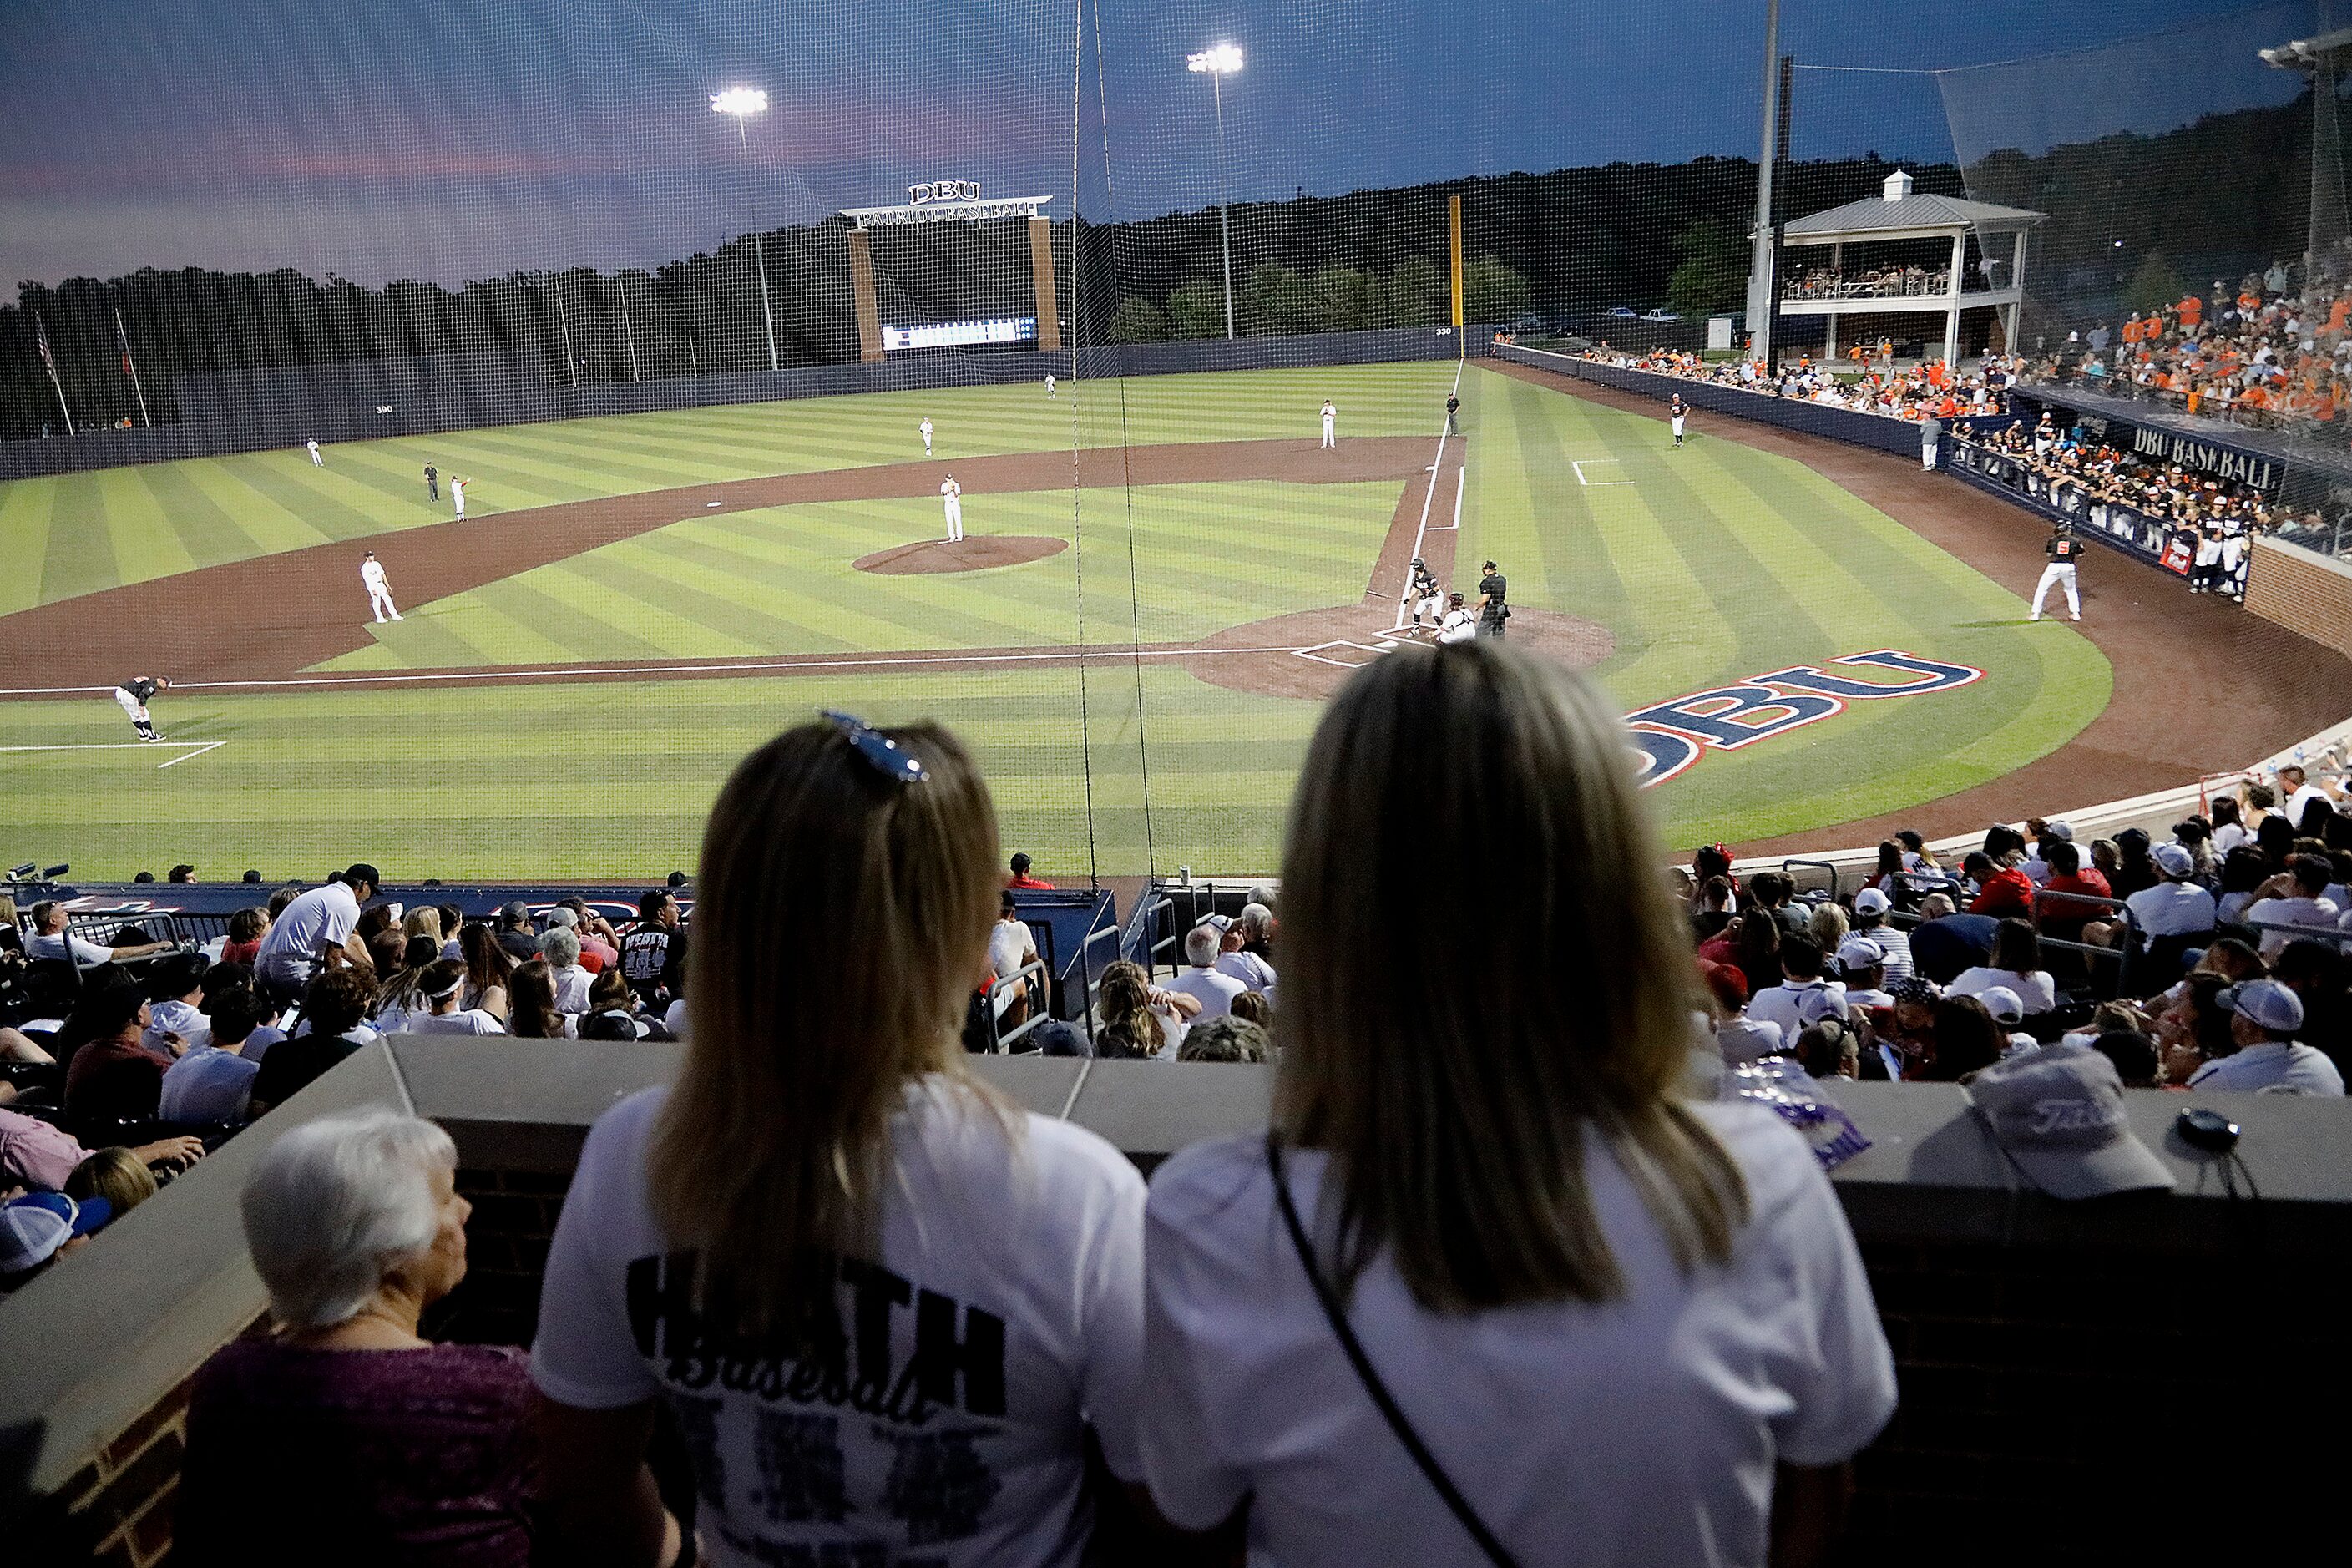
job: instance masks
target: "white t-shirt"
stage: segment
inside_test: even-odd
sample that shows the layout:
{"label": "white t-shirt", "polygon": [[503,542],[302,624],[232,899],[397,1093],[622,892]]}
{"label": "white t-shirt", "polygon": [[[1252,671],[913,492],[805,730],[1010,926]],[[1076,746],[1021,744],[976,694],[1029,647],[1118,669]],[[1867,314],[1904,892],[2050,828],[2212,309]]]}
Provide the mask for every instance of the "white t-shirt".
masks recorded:
{"label": "white t-shirt", "polygon": [[355,930],[361,911],[355,894],[348,885],[337,881],[306,891],[289,903],[265,936],[255,958],[257,977],[277,984],[296,984],[307,982],[315,969],[316,956],[323,946],[343,945]]}
{"label": "white t-shirt", "polygon": [[[1754,1212],[1727,1264],[1682,1274],[1636,1192],[1598,1137],[1585,1140],[1593,1208],[1627,1285],[1623,1299],[1608,1304],[1542,1303],[1455,1317],[1422,1311],[1384,1255],[1357,1281],[1350,1324],[1407,1417],[1485,1521],[1521,1559],[1609,1565],[1762,1563],[1775,1461],[1819,1467],[1847,1458],[1879,1432],[1896,1403],[1891,1357],[1844,1215],[1811,1153],[1770,1111],[1738,1104],[1692,1107],[1723,1142],[1744,1173]],[[1253,1491],[1252,1542],[1286,1568],[1475,1562],[1471,1543],[1366,1394],[1314,1298],[1276,1214],[1261,1138],[1247,1135],[1192,1145],[1156,1173],[1147,1216],[1148,1379],[1140,1442],[1153,1500],[1181,1527],[1206,1529]],[[1295,1202],[1312,1227],[1325,1158],[1302,1151],[1286,1156]]]}
{"label": "white t-shirt", "polygon": [[2211,843],[2216,858],[2226,858],[2231,851],[2242,844],[2251,841],[2252,836],[2240,823],[2231,822],[2216,826],[2212,833]]}
{"label": "white t-shirt", "polygon": [[166,1035],[177,1034],[189,1048],[211,1044],[210,1020],[196,1006],[174,998],[152,1003],[150,1008],[150,1023],[142,1036],[142,1043],[149,1050],[162,1053],[168,1052]]}
{"label": "white t-shirt", "polygon": [[586,1013],[590,1006],[590,993],[593,978],[583,966],[575,963],[560,968],[551,968],[550,976],[554,994],[554,1004],[558,1011],[572,1016]]}
{"label": "white t-shirt", "polygon": [[1215,971],[1239,980],[1246,989],[1263,994],[1271,991],[1277,983],[1276,970],[1258,955],[1240,950],[1221,953],[1213,967]]}
{"label": "white t-shirt", "polygon": [[2290,823],[2299,829],[2305,811],[2312,801],[2329,801],[2326,792],[2315,785],[2307,783],[2289,794],[2280,808]]}
{"label": "white t-shirt", "polygon": [[2318,1049],[2304,1044],[2272,1041],[2242,1048],[2230,1056],[2207,1062],[2191,1075],[2189,1087],[2219,1090],[2259,1091],[2264,1089],[2285,1089],[2314,1096],[2338,1097],[2345,1093],[2344,1079],[2329,1058]]}
{"label": "white t-shirt", "polygon": [[1009,921],[1001,920],[991,929],[990,952],[992,971],[997,979],[1002,980],[1016,973],[1023,965],[1026,954],[1034,951],[1034,939],[1027,925],[1016,918]]}
{"label": "white t-shirt", "polygon": [[2058,1006],[2053,978],[2048,972],[2036,971],[2025,973],[1976,965],[1961,972],[1947,988],[1947,995],[1980,997],[1984,992],[1997,987],[2007,988],[2018,995],[2027,1016],[2053,1011]]}
{"label": "white t-shirt", "polygon": [[[2261,899],[2251,905],[2244,917],[2251,923],[2289,925],[2330,930],[2336,925],[2340,910],[2330,900],[2298,895],[2286,898]],[[2265,958],[2275,957],[2294,939],[2285,931],[2267,931],[2261,932],[2261,952]]]}
{"label": "white t-shirt", "polygon": [[424,1012],[410,1015],[406,1028],[409,1033],[425,1035],[450,1035],[484,1036],[503,1035],[507,1032],[502,1023],[493,1015],[478,1009],[460,1009],[447,1014],[438,1015]]}
{"label": "white t-shirt", "polygon": [[67,933],[28,934],[24,939],[26,956],[34,960],[56,960],[69,959],[78,965],[86,967],[109,963],[112,958],[111,949]]}
{"label": "white t-shirt", "polygon": [[2192,882],[2167,880],[2131,894],[2125,902],[2140,929],[2151,938],[2195,933],[2212,930],[2215,923],[2215,908],[2211,893]]}
{"label": "white t-shirt", "polygon": [[193,1122],[243,1121],[247,1111],[252,1082],[258,1071],[258,1063],[231,1052],[206,1045],[190,1049],[166,1070],[162,1080],[158,1113],[165,1121]]}
{"label": "white t-shirt", "polygon": [[1082,1422],[1092,1422],[1114,1475],[1140,1479],[1134,1428],[1142,1350],[1142,1178],[1100,1137],[1067,1123],[1020,1112],[1014,1139],[939,1079],[909,1087],[906,1109],[895,1119],[878,1260],[842,1259],[839,1311],[854,1340],[845,1375],[828,1377],[821,1364],[756,1348],[719,1363],[698,1351],[701,1326],[681,1287],[692,1256],[669,1251],[646,1204],[646,1144],[666,1089],[642,1090],[600,1118],[586,1142],[550,1250],[530,1373],[539,1389],[565,1405],[606,1410],[666,1396],[683,1426],[704,1501],[698,1523],[710,1562],[733,1568],[791,1560],[981,1564],[1078,1564],[1087,1542]]}
{"label": "white t-shirt", "polygon": [[1768,988],[1750,998],[1747,1016],[1754,1021],[1775,1024],[1781,1031],[1784,1040],[1793,1042],[1805,1026],[1799,1014],[1802,1001],[1808,992],[1824,992],[1843,1008],[1846,988],[1841,982],[1819,980],[1800,981],[1785,980],[1779,985]]}
{"label": "white t-shirt", "polygon": [[1229,1016],[1233,999],[1249,989],[1240,979],[1214,969],[1188,968],[1165,984],[1165,990],[1195,997],[1202,1005],[1198,1017],[1202,1019]]}

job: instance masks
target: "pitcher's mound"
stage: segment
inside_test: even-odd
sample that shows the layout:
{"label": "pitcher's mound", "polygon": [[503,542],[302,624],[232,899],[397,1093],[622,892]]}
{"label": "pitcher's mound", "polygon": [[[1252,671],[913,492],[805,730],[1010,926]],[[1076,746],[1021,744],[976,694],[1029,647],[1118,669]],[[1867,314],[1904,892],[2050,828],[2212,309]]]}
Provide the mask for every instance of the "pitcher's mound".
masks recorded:
{"label": "pitcher's mound", "polygon": [[860,557],[852,563],[857,571],[890,575],[961,573],[1024,563],[1058,554],[1068,546],[1066,540],[1050,536],[968,536],[961,542],[928,541],[903,545]]}

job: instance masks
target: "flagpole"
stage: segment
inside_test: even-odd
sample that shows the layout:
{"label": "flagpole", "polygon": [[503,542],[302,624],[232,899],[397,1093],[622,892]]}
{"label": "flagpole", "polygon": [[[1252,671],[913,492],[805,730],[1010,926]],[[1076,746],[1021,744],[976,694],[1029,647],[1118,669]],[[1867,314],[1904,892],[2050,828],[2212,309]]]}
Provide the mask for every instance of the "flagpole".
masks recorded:
{"label": "flagpole", "polygon": [[36,310],[37,342],[38,350],[59,403],[69,437],[76,434],[74,424],[58,374],[51,347],[47,337],[45,324]]}
{"label": "flagpole", "polygon": [[127,335],[119,308],[114,312],[118,329],[118,339],[123,353],[125,366],[129,370],[141,411],[142,423],[144,427],[152,428],[143,396],[143,391],[135,365],[135,361],[128,343]]}

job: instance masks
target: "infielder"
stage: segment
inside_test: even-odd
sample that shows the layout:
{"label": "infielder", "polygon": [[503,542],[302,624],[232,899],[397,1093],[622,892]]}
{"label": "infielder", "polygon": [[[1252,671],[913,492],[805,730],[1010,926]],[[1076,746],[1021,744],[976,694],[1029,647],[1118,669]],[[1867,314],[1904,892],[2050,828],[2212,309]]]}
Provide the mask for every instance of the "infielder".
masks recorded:
{"label": "infielder", "polygon": [[472,481],[463,477],[452,475],[449,486],[450,494],[454,503],[456,521],[464,521],[466,514],[466,486]]}
{"label": "infielder", "polygon": [[1463,594],[1456,592],[1449,595],[1447,608],[1437,630],[1436,640],[1441,646],[1470,641],[1477,636],[1477,623],[1472,611],[1465,605]]}
{"label": "infielder", "polygon": [[1687,409],[1677,393],[1672,398],[1669,411],[1674,447],[1679,448],[1684,447]]}
{"label": "infielder", "polygon": [[365,552],[359,573],[368,593],[376,623],[403,620],[392,599],[384,569],[373,551]]}
{"label": "infielder", "polygon": [[135,676],[118,686],[113,695],[119,705],[131,721],[142,740],[150,742],[161,742],[163,738],[155,731],[146,703],[159,692],[170,689],[172,683],[168,678]]}
{"label": "infielder", "polygon": [[314,466],[323,467],[323,460],[319,444],[314,437],[306,438],[306,447],[309,456]]}
{"label": "infielder", "polygon": [[2061,521],[2044,548],[2050,561],[2038,583],[2029,619],[2036,622],[2041,618],[2042,604],[2053,584],[2062,588],[2074,621],[2081,621],[2076,564],[2083,547],[2074,534],[2072,521]]}
{"label": "infielder", "polygon": [[933,455],[933,440],[934,427],[931,420],[926,416],[920,422],[919,426],[927,458]]}
{"label": "infielder", "polygon": [[1323,402],[1320,411],[1321,429],[1321,449],[1336,449],[1336,409],[1333,404],[1328,399]]}
{"label": "infielder", "polygon": [[964,537],[961,500],[961,487],[950,474],[944,479],[940,489],[943,499],[948,542],[961,542]]}
{"label": "infielder", "polygon": [[1412,562],[1411,582],[1406,595],[1412,605],[1412,626],[1416,634],[1422,629],[1423,613],[1430,615],[1433,632],[1442,621],[1444,602],[1439,583],[1427,567],[1423,559],[1416,557]]}

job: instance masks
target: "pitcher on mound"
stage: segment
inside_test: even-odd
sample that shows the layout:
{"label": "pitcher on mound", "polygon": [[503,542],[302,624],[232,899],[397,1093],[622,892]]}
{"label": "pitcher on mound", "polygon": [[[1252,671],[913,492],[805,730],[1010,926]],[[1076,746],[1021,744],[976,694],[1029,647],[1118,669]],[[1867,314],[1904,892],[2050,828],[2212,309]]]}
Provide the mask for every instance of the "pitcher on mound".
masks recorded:
{"label": "pitcher on mound", "polygon": [[950,473],[945,477],[940,489],[943,499],[946,526],[946,538],[948,542],[961,542],[964,537],[961,501],[961,487]]}

